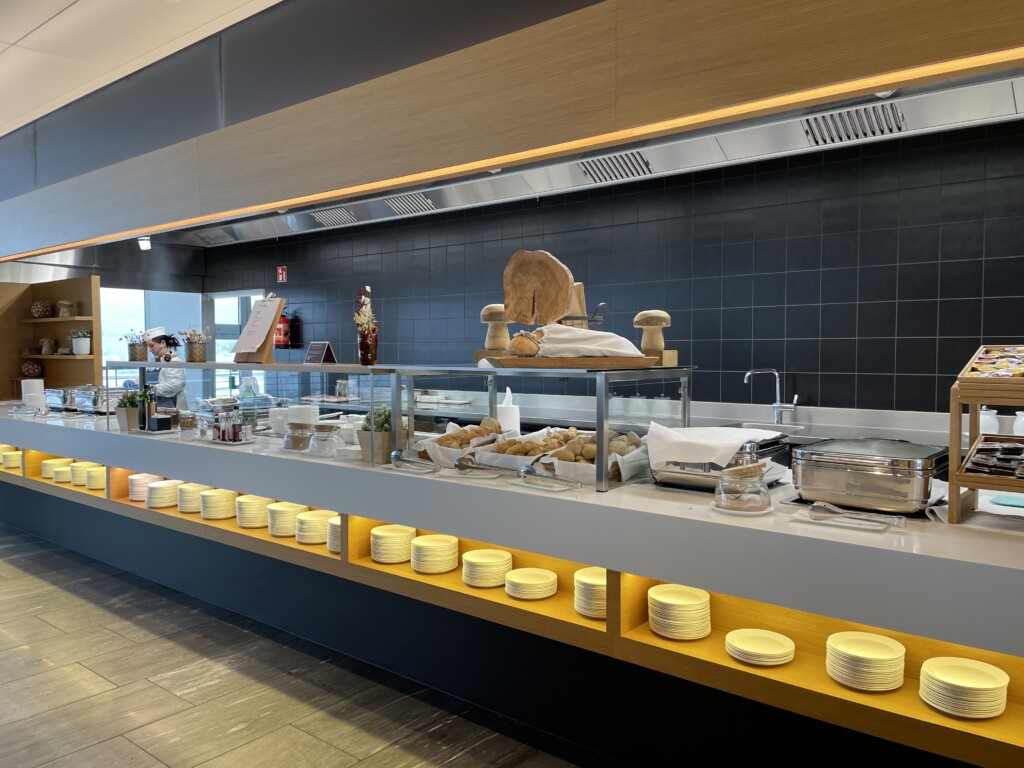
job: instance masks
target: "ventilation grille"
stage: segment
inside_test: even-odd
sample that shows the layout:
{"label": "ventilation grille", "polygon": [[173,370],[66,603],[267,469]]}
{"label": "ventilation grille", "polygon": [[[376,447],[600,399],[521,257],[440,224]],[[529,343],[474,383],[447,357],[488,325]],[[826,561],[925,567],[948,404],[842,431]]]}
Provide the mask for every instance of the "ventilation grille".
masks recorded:
{"label": "ventilation grille", "polygon": [[585,159],[578,162],[579,169],[596,183],[603,183],[628,180],[653,175],[649,162],[642,154],[636,151],[631,151],[625,153],[599,158]]}
{"label": "ventilation grille", "polygon": [[433,202],[422,193],[417,192],[383,199],[384,201],[392,211],[399,215],[406,215],[428,213],[437,210]]}
{"label": "ventilation grille", "polygon": [[210,246],[223,245],[236,242],[235,238],[223,230],[218,229],[199,232],[198,236]]}
{"label": "ventilation grille", "polygon": [[336,227],[346,225],[350,225],[358,223],[358,219],[347,209],[343,207],[337,207],[313,212],[312,215],[315,221],[322,226],[329,227]]}
{"label": "ventilation grille", "polygon": [[905,118],[897,103],[890,102],[814,116],[800,121],[808,140],[816,146],[834,145],[855,140],[895,135],[906,130]]}

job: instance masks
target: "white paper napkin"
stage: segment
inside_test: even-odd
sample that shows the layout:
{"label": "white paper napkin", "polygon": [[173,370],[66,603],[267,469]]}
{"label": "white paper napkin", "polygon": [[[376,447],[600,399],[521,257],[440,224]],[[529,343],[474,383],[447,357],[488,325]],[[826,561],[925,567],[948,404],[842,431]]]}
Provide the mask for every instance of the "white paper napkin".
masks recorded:
{"label": "white paper napkin", "polygon": [[780,432],[758,429],[748,429],[728,427],[670,428],[652,422],[646,437],[651,469],[660,469],[668,462],[704,463],[709,462],[725,467],[739,450],[746,442],[763,440],[779,436]]}

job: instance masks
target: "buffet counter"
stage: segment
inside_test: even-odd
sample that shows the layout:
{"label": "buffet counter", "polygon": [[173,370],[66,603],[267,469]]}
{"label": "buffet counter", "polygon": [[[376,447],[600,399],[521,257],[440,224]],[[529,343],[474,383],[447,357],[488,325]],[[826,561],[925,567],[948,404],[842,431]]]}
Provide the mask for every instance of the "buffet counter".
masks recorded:
{"label": "buffet counter", "polygon": [[[773,512],[757,517],[727,515],[711,509],[711,493],[649,484],[626,484],[603,493],[587,488],[553,492],[515,485],[506,478],[472,480],[447,471],[420,475],[382,466],[274,452],[261,456],[245,446],[180,441],[176,433],[108,432],[106,419],[16,416],[0,415],[0,441],[24,450],[23,471],[0,471],[1,480],[283,559],[322,571],[511,626],[803,714],[844,725],[852,721],[863,732],[981,764],[1010,765],[1024,756],[1024,701],[1019,689],[1024,676],[1024,613],[1016,609],[1024,579],[1024,531],[986,529],[911,518],[904,530],[868,531],[812,524],[793,519],[793,485],[783,482],[772,489]],[[568,602],[522,606],[512,599],[463,585],[455,571],[435,578],[371,561],[368,530],[383,521],[457,536],[465,544],[508,548],[523,562],[551,567],[568,580]],[[263,532],[232,530],[232,521],[198,521],[197,516],[127,504],[122,497],[129,473],[148,473],[341,512],[345,534],[339,555],[274,539]],[[919,701],[914,677],[922,660],[938,655],[967,656],[997,664],[1012,677],[1007,711],[996,719],[972,721],[943,715]],[[838,629],[879,630],[907,645],[907,681],[895,699],[846,689],[823,674],[824,638]],[[714,647],[659,637],[647,625],[646,589],[662,581],[699,587],[713,594]],[[756,622],[795,638],[804,662],[767,670],[736,663],[720,650],[722,631]],[[110,468],[106,494],[59,487],[38,477],[39,460],[52,455],[94,461]],[[572,611],[572,572],[587,565],[609,569],[608,621],[583,618]]]}

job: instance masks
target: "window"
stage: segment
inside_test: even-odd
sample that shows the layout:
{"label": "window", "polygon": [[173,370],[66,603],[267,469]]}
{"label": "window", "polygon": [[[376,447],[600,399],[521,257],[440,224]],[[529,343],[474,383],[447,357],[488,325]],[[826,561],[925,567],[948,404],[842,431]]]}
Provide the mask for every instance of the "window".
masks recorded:
{"label": "window", "polygon": [[[231,350],[238,339],[255,302],[263,299],[265,295],[261,292],[253,294],[218,296],[213,297],[214,315],[215,361],[220,362],[233,362],[234,354]],[[244,372],[246,371],[233,372],[218,370],[214,382],[215,396],[219,397],[224,396],[237,395],[241,385],[241,376],[252,375],[256,380],[259,392],[266,393],[266,376],[264,371]]]}
{"label": "window", "polygon": [[[201,298],[199,294],[175,292],[109,288],[100,286],[100,295],[103,362],[127,360],[127,342],[121,338],[131,331],[139,333],[156,326],[164,326],[170,334],[178,335],[177,331],[202,327]],[[138,373],[129,369],[112,371],[108,383],[112,386],[122,386],[127,381],[138,382]],[[200,376],[188,375],[186,386],[186,396],[189,402],[201,395],[202,380]]]}

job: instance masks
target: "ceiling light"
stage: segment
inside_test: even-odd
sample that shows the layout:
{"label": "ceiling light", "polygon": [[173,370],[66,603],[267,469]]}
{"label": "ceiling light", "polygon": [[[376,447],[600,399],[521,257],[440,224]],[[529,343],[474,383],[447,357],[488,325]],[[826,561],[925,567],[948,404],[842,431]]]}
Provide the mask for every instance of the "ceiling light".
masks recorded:
{"label": "ceiling light", "polygon": [[138,242],[139,248],[144,251],[150,250],[151,246],[150,236],[142,236],[137,238]]}

